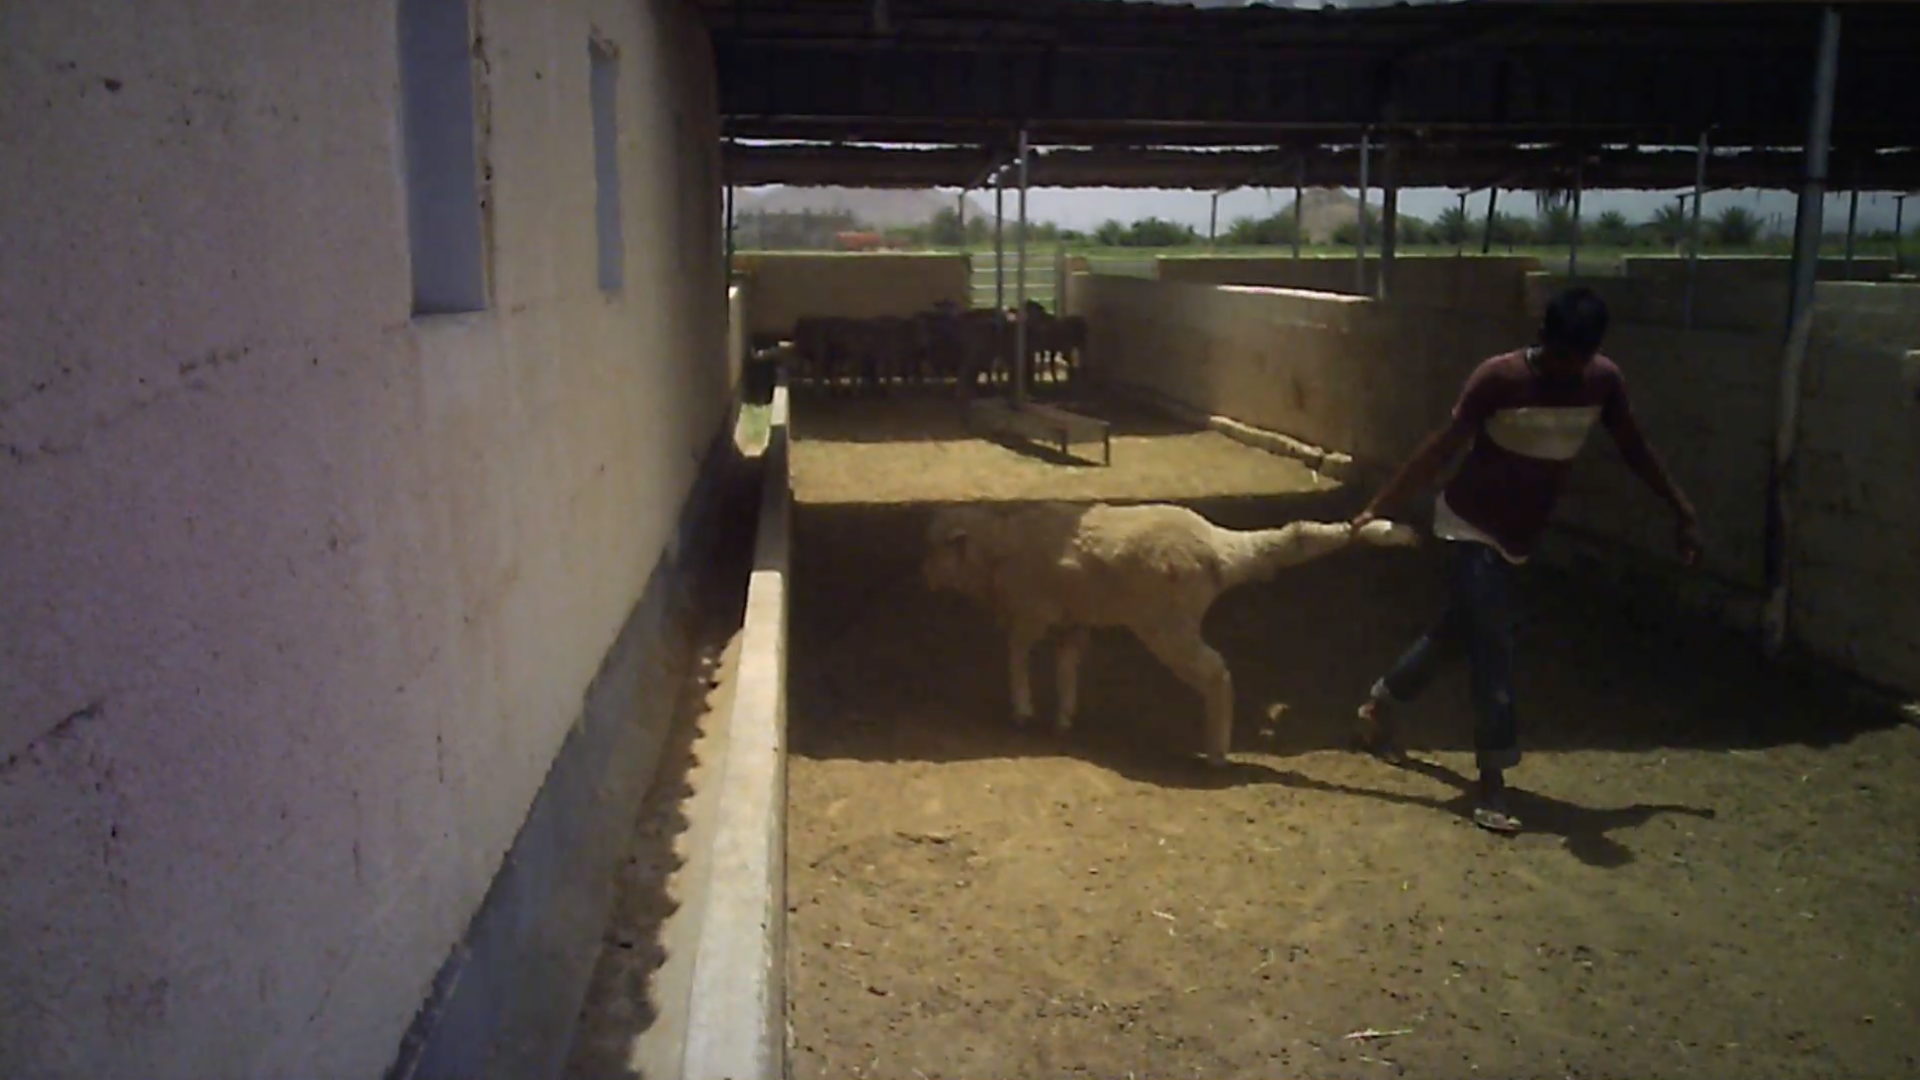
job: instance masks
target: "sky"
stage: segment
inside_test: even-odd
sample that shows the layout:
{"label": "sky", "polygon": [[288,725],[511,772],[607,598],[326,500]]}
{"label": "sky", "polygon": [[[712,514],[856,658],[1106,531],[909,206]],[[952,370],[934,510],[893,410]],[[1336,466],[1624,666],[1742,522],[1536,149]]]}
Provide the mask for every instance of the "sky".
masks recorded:
{"label": "sky", "polygon": [[[1127,222],[1151,216],[1188,224],[1203,232],[1208,225],[1211,196],[1206,192],[1095,188],[1091,189],[1031,189],[1028,196],[1029,218],[1086,231],[1111,218]],[[1790,230],[1797,198],[1793,192],[1748,190],[1710,191],[1704,199],[1703,216],[1709,219],[1732,205],[1745,206],[1771,224],[1776,214]],[[1648,220],[1660,206],[1674,203],[1677,197],[1691,191],[1667,192],[1585,192],[1582,197],[1582,218],[1589,219],[1608,210],[1618,210],[1634,221]],[[1285,208],[1293,199],[1291,187],[1270,190],[1244,189],[1221,196],[1218,221],[1223,230],[1235,217],[1263,217]],[[1432,220],[1458,200],[1455,193],[1446,189],[1402,189],[1399,202],[1401,213]],[[1860,193],[1858,227],[1862,233],[1894,226],[1895,201],[1892,193]],[[1848,207],[1847,194],[1829,194],[1824,207],[1824,227],[1829,232],[1844,231]],[[1530,217],[1537,211],[1532,192],[1502,192],[1499,210]],[[1910,234],[1920,227],[1920,198],[1910,199],[1903,225]],[[1484,190],[1468,197],[1469,212],[1475,219],[1484,216],[1487,194]],[[991,194],[973,196],[977,204],[991,211]],[[1378,207],[1382,194],[1377,187],[1370,192],[1369,202]],[[1007,207],[1011,216],[1015,200],[1008,198]]]}

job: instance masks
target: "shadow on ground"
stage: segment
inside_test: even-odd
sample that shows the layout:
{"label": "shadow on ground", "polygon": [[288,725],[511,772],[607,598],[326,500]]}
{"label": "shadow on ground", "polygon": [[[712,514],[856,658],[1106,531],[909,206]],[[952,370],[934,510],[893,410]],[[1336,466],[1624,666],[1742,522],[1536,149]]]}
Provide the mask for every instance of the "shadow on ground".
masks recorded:
{"label": "shadow on ground", "polygon": [[[1305,788],[1326,785],[1254,760],[1217,772],[1195,761],[1200,721],[1199,699],[1124,631],[1100,631],[1082,670],[1083,704],[1075,729],[1063,738],[1045,725],[1052,702],[1052,665],[1046,645],[1036,650],[1033,668],[1042,723],[1024,731],[1009,724],[1004,636],[986,612],[955,596],[930,594],[917,576],[928,507],[806,506],[796,511],[791,737],[794,754],[819,759],[952,761],[1064,754],[1097,763],[1128,778],[1181,788],[1269,782]],[[1893,722],[1820,686],[1773,669],[1731,635],[1690,624],[1657,624],[1618,610],[1607,598],[1548,570],[1528,570],[1516,685],[1526,750],[1541,753],[1578,750],[1749,749],[1781,744],[1831,745]],[[1351,713],[1372,682],[1438,611],[1442,600],[1436,550],[1414,552],[1351,549],[1224,595],[1209,616],[1206,636],[1226,657],[1236,679],[1236,753],[1277,759],[1349,746]],[[1521,809],[1531,828],[1563,833],[1577,850],[1607,862],[1605,832],[1663,812],[1710,813],[1680,806],[1582,807],[1523,792]],[[1430,753],[1472,750],[1464,671],[1444,672],[1423,700],[1401,712],[1409,748]],[[1353,511],[1356,493],[1337,491],[1275,497],[1207,500],[1188,503],[1220,524],[1258,528],[1300,519],[1341,520]],[[1407,802],[1407,795],[1361,787],[1336,787],[1340,794]],[[1465,813],[1465,795],[1426,802],[1447,814]],[[1445,769],[1430,775],[1460,789],[1467,779]]]}
{"label": "shadow on ground", "polygon": [[756,462],[736,461],[726,482],[707,563],[683,603],[690,630],[691,660],[678,684],[673,730],[668,734],[655,775],[637,814],[630,850],[621,868],[601,950],[578,1022],[564,1075],[571,1080],[612,1080],[678,1071],[678,1032],[662,1031],[663,1038],[647,1040],[658,1026],[677,1023],[687,987],[665,977],[671,966],[683,980],[690,963],[691,934],[669,937],[670,920],[689,899],[685,877],[689,806],[706,784],[718,781],[700,752],[730,700],[733,652],[742,621],[760,492],[760,470]]}

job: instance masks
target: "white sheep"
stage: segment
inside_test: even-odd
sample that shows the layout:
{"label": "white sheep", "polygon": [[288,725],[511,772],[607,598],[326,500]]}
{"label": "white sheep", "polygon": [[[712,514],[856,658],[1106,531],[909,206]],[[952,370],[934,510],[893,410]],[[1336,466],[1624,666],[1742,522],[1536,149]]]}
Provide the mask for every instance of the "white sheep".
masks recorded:
{"label": "white sheep", "polygon": [[1214,601],[1229,588],[1271,578],[1278,570],[1318,558],[1358,540],[1373,546],[1414,547],[1419,535],[1405,524],[1374,520],[1355,533],[1349,523],[1296,522],[1274,529],[1238,530],[1218,526],[1191,509],[1169,504],[1125,505],[1048,503],[1007,506],[971,505],[941,508],[931,516],[922,571],[929,589],[957,592],[989,607],[1009,633],[1011,688],[1015,724],[1025,724],[1035,715],[1028,670],[1031,649],[1055,627],[1065,630],[1057,647],[1057,731],[1069,730],[1076,710],[1078,666],[1093,627],[1123,626],[1205,699],[1207,760],[1216,766],[1225,764],[1231,741],[1233,702],[1231,677],[1225,661],[1202,637],[1202,621]]}

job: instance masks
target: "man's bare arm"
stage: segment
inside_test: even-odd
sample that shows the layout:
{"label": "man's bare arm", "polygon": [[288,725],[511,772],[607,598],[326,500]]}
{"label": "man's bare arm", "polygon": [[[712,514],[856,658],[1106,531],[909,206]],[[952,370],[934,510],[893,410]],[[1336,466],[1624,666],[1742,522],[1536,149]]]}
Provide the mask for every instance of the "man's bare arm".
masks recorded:
{"label": "man's bare arm", "polygon": [[1607,425],[1627,467],[1674,510],[1677,522],[1676,546],[1682,562],[1689,566],[1696,565],[1702,555],[1695,508],[1674,482],[1663,464],[1646,439],[1630,412],[1623,412]]}
{"label": "man's bare arm", "polygon": [[1360,517],[1370,519],[1397,503],[1407,492],[1423,489],[1432,483],[1449,462],[1469,443],[1473,435],[1473,428],[1464,422],[1456,421],[1431,433],[1367,505]]}
{"label": "man's bare arm", "polygon": [[1669,505],[1683,522],[1691,523],[1696,520],[1695,508],[1674,482],[1664,465],[1647,440],[1631,413],[1622,416],[1609,429],[1627,467],[1658,496]]}

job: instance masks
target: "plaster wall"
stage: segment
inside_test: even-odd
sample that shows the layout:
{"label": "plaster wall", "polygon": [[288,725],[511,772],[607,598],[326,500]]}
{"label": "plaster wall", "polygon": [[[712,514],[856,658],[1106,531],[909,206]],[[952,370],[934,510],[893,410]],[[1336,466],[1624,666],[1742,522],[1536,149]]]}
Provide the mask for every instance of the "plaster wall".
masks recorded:
{"label": "plaster wall", "polygon": [[735,256],[736,264],[747,277],[753,300],[750,311],[750,327],[753,334],[786,334],[800,317],[833,315],[860,318],[884,315],[909,315],[925,310],[938,300],[949,300],[964,308],[971,304],[971,261],[965,254],[915,254],[869,253],[852,254],[742,253]]}
{"label": "plaster wall", "polygon": [[[0,13],[0,349],[0,986],[0,1074],[42,1077],[378,1077],[500,867],[609,647],[670,550],[679,511],[727,407],[714,76],[700,25],[676,0],[479,0],[472,39],[489,295],[484,312],[412,316],[394,3],[21,0]],[[624,284],[610,295],[598,279],[588,40],[614,44]]]}
{"label": "plaster wall", "polygon": [[[1713,255],[1702,253],[1693,272],[1697,284],[1737,283],[1742,284],[1767,283],[1786,280],[1790,274],[1791,258],[1786,255]],[[1890,256],[1855,256],[1849,273],[1845,257],[1830,255],[1817,259],[1816,276],[1823,281],[1887,281],[1895,271],[1895,260]],[[1688,274],[1688,258],[1683,255],[1642,255],[1623,257],[1620,270],[1625,277],[1656,281],[1675,286],[1683,284]]]}
{"label": "plaster wall", "polygon": [[[1393,303],[1397,305],[1509,314],[1526,301],[1525,277],[1541,268],[1540,260],[1529,256],[1401,256],[1396,257],[1388,282]],[[1155,274],[1160,280],[1212,284],[1267,286],[1360,295],[1353,256],[1302,257],[1190,256],[1157,257]],[[1381,266],[1377,251],[1367,257],[1366,294],[1373,296]]]}
{"label": "plaster wall", "polygon": [[1819,284],[1802,411],[1800,470],[1795,484],[1793,566],[1795,602],[1792,615],[1797,636],[1816,651],[1883,683],[1920,695],[1920,285],[1835,283]]}

